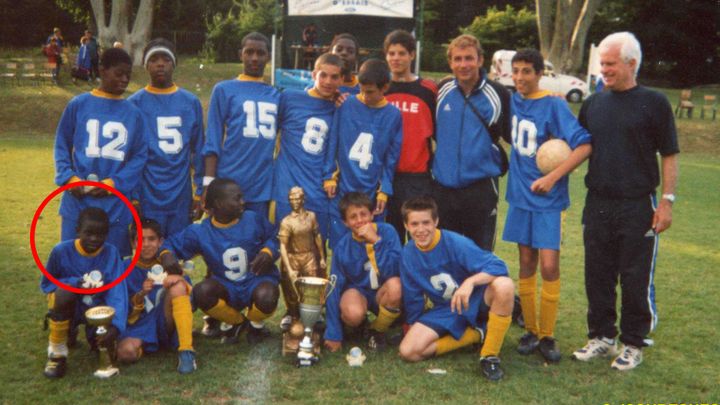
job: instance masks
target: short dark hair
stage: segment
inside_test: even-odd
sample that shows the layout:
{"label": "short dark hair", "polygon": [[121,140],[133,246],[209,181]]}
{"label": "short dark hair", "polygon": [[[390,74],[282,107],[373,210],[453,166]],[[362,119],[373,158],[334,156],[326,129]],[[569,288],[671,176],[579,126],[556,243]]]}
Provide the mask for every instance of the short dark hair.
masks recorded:
{"label": "short dark hair", "polygon": [[328,52],[321,55],[316,59],[314,66],[315,69],[318,69],[320,65],[324,65],[324,64],[336,66],[342,69],[344,67],[344,63],[342,59],[338,56],[334,54]]}
{"label": "short dark hair", "polygon": [[237,185],[237,184],[234,180],[226,178],[217,178],[212,181],[208,187],[205,200],[205,204],[208,209],[212,209],[216,208],[215,204],[217,203],[217,200],[221,198],[223,191],[225,187],[232,184]]}
{"label": "short dark hair", "polygon": [[241,49],[246,46],[247,41],[251,40],[263,42],[265,44],[267,52],[270,52],[270,41],[267,36],[259,32],[253,32],[249,33],[242,38],[241,43]]}
{"label": "short dark hair", "polygon": [[148,42],[143,51],[143,61],[145,61],[148,52],[154,47],[163,47],[168,49],[172,52],[175,66],[177,66],[178,61],[177,60],[177,55],[176,51],[175,46],[172,42],[162,37],[158,37]]}
{"label": "short dark hair", "polygon": [[374,58],[371,58],[364,62],[359,69],[358,78],[360,84],[367,85],[375,84],[379,88],[381,88],[390,82],[390,71],[386,62],[382,60]]}
{"label": "short dark hair", "polygon": [[385,53],[387,53],[389,46],[397,44],[401,45],[409,52],[415,52],[416,48],[416,40],[412,34],[406,31],[401,29],[397,29],[389,33],[385,38],[383,48]]}
{"label": "short dark hair", "polygon": [[430,211],[433,220],[437,220],[439,216],[438,215],[438,207],[434,199],[428,196],[422,196],[409,199],[404,202],[401,208],[401,212],[404,223],[407,223],[409,213],[416,211]]}
{"label": "short dark hair", "polygon": [[339,40],[343,39],[347,39],[351,40],[354,44],[355,45],[356,55],[359,50],[360,46],[358,41],[356,37],[353,35],[349,33],[340,33],[342,34],[335,35],[330,45],[330,50],[332,53],[332,50],[335,45]]}
{"label": "short dark hair", "polygon": [[[149,229],[156,233],[159,238],[163,238],[164,236],[162,231],[162,227],[159,222],[151,218],[140,218],[141,226],[142,230]],[[130,234],[132,239],[137,239],[137,227],[135,222],[133,221],[130,226]]]}
{"label": "short dark hair", "polygon": [[342,197],[339,203],[339,208],[341,215],[341,217],[344,221],[346,213],[350,206],[366,207],[371,213],[373,211],[373,207],[372,202],[369,197],[365,194],[360,192],[350,192]]}
{"label": "short dark hair", "polygon": [[511,61],[511,65],[517,62],[524,62],[532,64],[533,68],[536,73],[540,73],[544,72],[544,59],[542,55],[538,50],[529,48],[527,49],[523,49],[516,52]]}
{"label": "short dark hair", "polygon": [[87,207],[81,211],[78,217],[76,231],[79,232],[83,225],[88,222],[97,222],[103,224],[107,233],[109,230],[109,218],[107,214],[103,209],[96,207]]}
{"label": "short dark hair", "polygon": [[100,60],[100,64],[103,68],[108,69],[121,64],[127,64],[132,66],[132,60],[130,56],[124,49],[120,48],[111,48],[102,52]]}

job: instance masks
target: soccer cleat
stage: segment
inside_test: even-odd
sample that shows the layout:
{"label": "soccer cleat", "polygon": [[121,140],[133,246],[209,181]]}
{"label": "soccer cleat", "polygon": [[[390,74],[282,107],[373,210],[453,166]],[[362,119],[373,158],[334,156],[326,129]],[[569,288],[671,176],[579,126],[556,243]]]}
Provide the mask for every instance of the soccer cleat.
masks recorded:
{"label": "soccer cleat", "polygon": [[504,372],[500,366],[501,361],[498,357],[494,356],[489,356],[487,357],[482,357],[480,360],[480,367],[482,375],[486,378],[491,381],[498,381],[502,379],[504,375]]}
{"label": "soccer cleat", "polygon": [[617,354],[617,345],[614,339],[610,339],[597,337],[588,341],[588,343],[582,348],[577,350],[572,354],[572,358],[576,360],[588,361],[596,357],[604,357],[610,355],[612,356]]}
{"label": "soccer cleat", "polygon": [[544,337],[539,341],[538,348],[541,354],[548,363],[556,363],[560,361],[561,357],[561,353],[557,345],[557,341],[551,337]]}
{"label": "soccer cleat", "polygon": [[251,325],[248,328],[246,339],[247,339],[248,344],[253,345],[258,344],[270,337],[270,333],[268,329],[264,327],[257,328]]}
{"label": "soccer cleat", "polygon": [[369,350],[380,352],[384,351],[387,347],[387,343],[386,334],[371,329],[367,332],[369,332],[368,344],[367,345]]}
{"label": "soccer cleat", "polygon": [[49,356],[45,366],[43,374],[49,378],[61,378],[65,375],[66,371],[66,362],[67,358],[63,356],[53,356]]}
{"label": "soccer cleat", "polygon": [[201,333],[204,336],[211,338],[215,338],[221,336],[222,332],[221,333],[220,327],[221,321],[215,319],[209,316],[205,315],[203,318],[204,324]]}
{"label": "soccer cleat", "polygon": [[178,352],[178,362],[177,371],[181,374],[189,374],[197,369],[197,364],[195,358],[195,352],[191,350],[183,350]]}
{"label": "soccer cleat", "polygon": [[624,371],[630,370],[636,367],[641,364],[642,360],[642,349],[638,347],[630,345],[625,345],[621,354],[615,358],[611,365],[612,368],[617,370]]}
{"label": "soccer cleat", "polygon": [[522,336],[519,340],[519,344],[517,348],[517,353],[524,355],[528,355],[534,352],[539,343],[538,338],[534,333],[528,332]]}
{"label": "soccer cleat", "polygon": [[289,331],[290,328],[293,322],[293,319],[291,315],[286,313],[283,317],[280,322],[280,326],[282,331]]}
{"label": "soccer cleat", "polygon": [[220,324],[220,329],[222,334],[221,341],[222,344],[237,344],[239,341],[239,336],[242,331],[249,325],[249,321],[246,320],[238,324],[231,325],[224,323]]}

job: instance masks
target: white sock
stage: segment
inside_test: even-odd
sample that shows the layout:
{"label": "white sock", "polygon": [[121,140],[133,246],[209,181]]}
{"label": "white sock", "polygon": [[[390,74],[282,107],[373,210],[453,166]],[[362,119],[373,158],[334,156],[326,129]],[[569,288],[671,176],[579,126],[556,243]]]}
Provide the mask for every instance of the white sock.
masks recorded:
{"label": "white sock", "polygon": [[69,353],[69,350],[66,343],[57,344],[51,343],[49,343],[48,350],[48,356],[59,357],[67,357]]}

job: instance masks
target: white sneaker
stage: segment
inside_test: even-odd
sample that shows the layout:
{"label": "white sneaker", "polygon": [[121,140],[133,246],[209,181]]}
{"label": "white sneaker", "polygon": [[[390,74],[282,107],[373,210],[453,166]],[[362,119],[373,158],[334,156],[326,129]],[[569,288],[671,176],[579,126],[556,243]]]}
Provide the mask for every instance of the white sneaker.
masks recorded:
{"label": "white sneaker", "polygon": [[590,340],[588,342],[584,347],[575,351],[571,357],[576,360],[587,361],[597,357],[604,357],[609,355],[613,356],[618,354],[617,345],[614,339],[602,338],[597,337]]}
{"label": "white sneaker", "polygon": [[636,367],[641,364],[642,360],[642,349],[638,347],[630,345],[625,345],[623,350],[621,354],[615,358],[611,365],[612,368],[617,370],[624,371],[630,370]]}

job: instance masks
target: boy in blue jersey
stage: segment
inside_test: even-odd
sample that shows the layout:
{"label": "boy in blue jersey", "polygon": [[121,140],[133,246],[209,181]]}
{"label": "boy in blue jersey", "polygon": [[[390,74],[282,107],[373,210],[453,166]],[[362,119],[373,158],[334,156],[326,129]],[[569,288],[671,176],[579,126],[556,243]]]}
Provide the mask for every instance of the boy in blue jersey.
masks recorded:
{"label": "boy in blue jersey", "polygon": [[[482,330],[486,329],[484,342],[480,354],[481,373],[490,380],[495,381],[503,377],[499,356],[503,341],[510,324],[514,300],[513,295],[514,287],[504,262],[490,252],[480,248],[469,239],[455,232],[438,229],[438,209],[436,204],[429,196],[409,199],[403,204],[402,211],[406,227],[413,241],[407,244],[402,251],[400,272],[404,307],[410,327],[400,345],[400,355],[405,361],[415,362],[482,341]],[[425,312],[425,297],[433,304],[433,308]]]}
{"label": "boy in blue jersey", "polygon": [[347,33],[343,33],[335,36],[332,41],[330,47],[330,52],[335,55],[339,56],[343,60],[342,77],[342,82],[339,88],[340,93],[344,95],[357,95],[360,91],[360,87],[358,77],[353,73],[356,67],[357,61],[357,56],[360,48],[358,40],[354,35]]}
{"label": "boy in blue jersey", "polygon": [[[121,98],[130,80],[132,62],[129,55],[122,49],[113,49],[102,53],[100,74],[101,83],[99,88],[73,98],[68,104],[58,124],[55,143],[55,181],[58,186],[87,179],[95,179],[113,187],[126,196],[130,196],[137,186],[147,158],[147,130],[141,113],[133,104]],[[120,199],[97,186],[86,192],[82,187],[76,187],[63,194],[59,211],[62,218],[61,240],[76,239],[77,218],[81,210],[90,206],[102,208],[109,215],[110,225],[107,242],[114,245],[123,257],[131,253],[127,226],[132,222],[132,215]]]}
{"label": "boy in blue jersey", "polygon": [[327,240],[329,229],[329,200],[318,179],[322,178],[328,139],[328,134],[336,108],[334,102],[341,79],[342,60],[338,56],[325,53],[316,60],[313,75],[315,82],[313,88],[307,91],[286,90],[281,94],[279,116],[281,133],[279,150],[274,169],[273,199],[276,205],[275,219],[278,224],[292,211],[287,199],[291,188],[297,186],[303,188],[305,195],[305,209],[314,212],[318,221],[323,238]]}
{"label": "boy in blue jersey", "polygon": [[329,142],[326,161],[324,166],[323,185],[328,197],[332,199],[330,211],[330,247],[333,248],[335,244],[348,230],[344,224],[338,208],[339,201],[345,194],[355,191],[368,195],[375,203],[373,213],[380,221],[384,218],[387,199],[392,193],[393,177],[398,160],[402,143],[402,117],[400,111],[385,99],[384,93],[389,87],[390,73],[387,63],[377,59],[370,59],[361,66],[359,77],[361,90],[360,94],[349,97],[335,113],[329,137]]}
{"label": "boy in blue jersey", "polygon": [[208,113],[207,137],[203,152],[205,160],[205,175],[202,185],[207,186],[216,176],[234,180],[240,187],[247,199],[246,208],[267,218],[269,201],[272,193],[273,155],[276,142],[276,119],[280,94],[278,90],[263,82],[264,69],[269,59],[269,40],[262,34],[253,32],[243,37],[240,55],[243,65],[243,73],[235,79],[221,82],[214,87],[211,97]]}
{"label": "boy in blue jersey", "polygon": [[[208,268],[209,276],[193,287],[192,299],[196,306],[212,318],[226,323],[222,343],[236,343],[241,330],[248,329],[247,339],[249,343],[258,343],[270,334],[264,326],[264,320],[270,317],[276,309],[279,296],[279,272],[273,263],[279,257],[277,238],[273,227],[266,218],[252,211],[244,211],[243,196],[239,187],[233,180],[220,178],[213,181],[207,189],[205,204],[211,215],[199,224],[194,224],[164,242],[160,258],[164,269],[180,272],[177,257],[186,260],[198,254],[202,256]],[[248,308],[247,315],[240,313],[243,308]]]}
{"label": "boy in blue jersey", "polygon": [[[129,305],[128,326],[120,338],[117,351],[118,361],[131,363],[138,361],[144,352],[154,352],[163,346],[178,350],[178,372],[185,375],[197,369],[192,342],[192,327],[193,317],[190,296],[191,286],[189,278],[183,278],[182,274],[155,273],[156,266],[162,269],[157,257],[160,247],[164,241],[161,225],[153,219],[142,219],[142,250],[136,266],[126,280]],[[129,266],[129,259],[124,263]]]}
{"label": "boy in blue jersey", "polygon": [[[92,347],[100,346],[108,348],[112,353],[116,337],[126,329],[128,303],[124,281],[109,290],[91,295],[82,295],[60,288],[43,275],[40,286],[43,293],[47,294],[49,312],[45,318],[50,331],[49,335],[48,358],[43,374],[49,378],[60,378],[65,375],[67,366],[66,361],[69,351],[68,339],[78,325],[85,322],[84,313],[90,308],[101,305],[112,306],[115,310],[115,314],[106,334],[101,339],[95,336],[95,328],[86,327],[86,336]],[[77,220],[77,239],[64,241],[54,247],[46,264],[46,269],[51,275],[64,284],[80,288],[97,288],[114,281],[123,274],[124,269],[120,255],[113,245],[105,243],[110,228],[108,216],[102,209],[94,207],[82,209]]]}
{"label": "boy in blue jersey", "polygon": [[[592,151],[590,134],[578,123],[564,100],[552,96],[549,91],[540,90],[540,83],[544,70],[544,59],[538,51],[529,49],[516,52],[512,60],[512,76],[517,92],[513,95],[511,103],[512,119],[512,149],[506,198],[509,206],[502,239],[518,243],[520,267],[519,280],[519,295],[527,333],[520,338],[518,352],[525,355],[532,353],[537,348],[547,362],[556,364],[561,357],[554,335],[560,292],[559,254],[561,237],[561,213],[569,206],[568,185],[568,174],[586,159]],[[554,170],[544,175],[539,171],[536,161],[536,152],[543,143],[552,138],[563,139],[573,150],[568,159]],[[536,314],[536,273],[539,261],[542,280],[539,320]]]}
{"label": "boy in blue jersey", "polygon": [[350,192],[341,199],[340,208],[345,224],[351,231],[339,240],[334,249],[331,271],[331,279],[335,278],[335,285],[326,302],[326,321],[327,325],[324,336],[325,347],[334,352],[341,348],[343,337],[343,324],[352,327],[359,327],[366,319],[368,309],[378,316],[369,327],[370,336],[368,345],[371,350],[383,350],[386,345],[385,333],[400,315],[401,298],[402,290],[398,270],[401,247],[398,235],[391,225],[384,223],[373,223],[373,204],[367,195],[357,192]]}
{"label": "boy in blue jersey", "polygon": [[[173,81],[173,73],[177,63],[173,44],[165,39],[158,38],[149,42],[145,48],[143,61],[150,78],[150,84],[127,99],[133,103],[143,112],[148,128],[148,158],[137,193],[142,216],[154,219],[160,223],[164,234],[169,237],[188,226],[194,220],[199,219],[202,213],[200,206],[203,167],[201,151],[203,143],[203,118],[202,107],[198,98],[190,92],[175,85]],[[195,199],[192,192],[191,167],[194,173]]]}

